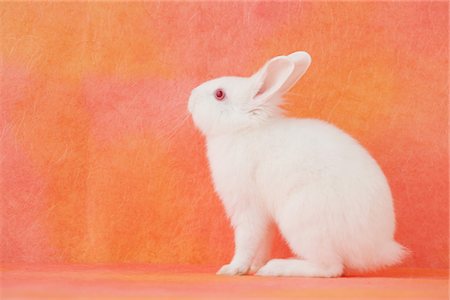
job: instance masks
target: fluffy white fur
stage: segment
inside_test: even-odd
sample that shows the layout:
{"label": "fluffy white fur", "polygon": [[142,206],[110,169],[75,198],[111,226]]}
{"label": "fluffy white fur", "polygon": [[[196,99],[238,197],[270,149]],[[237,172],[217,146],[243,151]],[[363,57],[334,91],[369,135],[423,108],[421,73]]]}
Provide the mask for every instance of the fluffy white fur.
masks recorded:
{"label": "fluffy white fur", "polygon": [[[207,138],[207,153],[215,188],[223,203],[235,232],[235,253],[231,262],[220,269],[217,274],[237,275],[254,272],[258,275],[277,276],[337,277],[343,274],[344,267],[365,271],[399,263],[406,250],[394,240],[395,220],[391,192],[385,177],[377,163],[357,141],[339,129],[323,121],[311,119],[297,119],[283,117],[278,106],[282,100],[281,96],[305,73],[311,62],[310,56],[305,52],[297,52],[287,56],[274,57],[251,77],[223,77],[206,82],[193,90],[189,102],[189,110],[196,125]],[[269,259],[273,223],[277,226],[295,255],[293,259]],[[219,88],[226,93],[225,99],[221,101],[215,100],[214,93]]]}

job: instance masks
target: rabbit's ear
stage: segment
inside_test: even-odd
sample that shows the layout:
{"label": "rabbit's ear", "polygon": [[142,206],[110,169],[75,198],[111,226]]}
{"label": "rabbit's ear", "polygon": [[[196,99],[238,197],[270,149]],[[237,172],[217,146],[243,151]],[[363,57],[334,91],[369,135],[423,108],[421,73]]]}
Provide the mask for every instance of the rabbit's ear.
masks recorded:
{"label": "rabbit's ear", "polygon": [[271,98],[275,94],[279,93],[282,89],[283,85],[287,82],[294,70],[294,63],[289,59],[285,56],[278,56],[268,61],[257,73],[252,76],[252,79],[255,89],[253,96],[254,101],[263,102]]}
{"label": "rabbit's ear", "polygon": [[311,63],[311,56],[306,52],[302,51],[298,51],[291,54],[287,56],[295,65],[294,71],[293,72],[286,83],[283,85],[283,89],[282,93],[286,92],[295,85],[296,82],[305,74]]}
{"label": "rabbit's ear", "polygon": [[252,77],[256,87],[256,91],[253,97],[255,100],[262,101],[269,99],[275,94],[281,95],[291,88],[301,77],[306,71],[311,61],[310,55],[305,52],[296,52],[288,56],[279,56],[270,60],[255,74]]}

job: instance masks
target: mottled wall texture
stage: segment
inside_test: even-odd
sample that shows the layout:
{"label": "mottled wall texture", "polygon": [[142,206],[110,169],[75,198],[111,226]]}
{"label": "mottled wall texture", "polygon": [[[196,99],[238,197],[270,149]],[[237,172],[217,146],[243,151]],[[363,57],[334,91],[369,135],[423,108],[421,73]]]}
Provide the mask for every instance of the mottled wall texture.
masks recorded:
{"label": "mottled wall texture", "polygon": [[[314,60],[309,71],[288,95],[286,108],[290,116],[321,118],[337,125],[353,135],[369,150],[381,165],[392,187],[397,215],[397,239],[413,251],[404,266],[442,268],[448,265],[448,108],[448,3],[354,2],[191,2],[158,2],[144,3],[1,3],[1,118],[1,263],[184,263],[218,265],[228,260],[233,252],[232,233],[220,203],[212,188],[204,150],[204,141],[187,116],[186,103],[191,89],[205,80],[222,75],[249,75],[272,56],[305,49]],[[279,256],[290,255],[280,238],[273,254]]]}

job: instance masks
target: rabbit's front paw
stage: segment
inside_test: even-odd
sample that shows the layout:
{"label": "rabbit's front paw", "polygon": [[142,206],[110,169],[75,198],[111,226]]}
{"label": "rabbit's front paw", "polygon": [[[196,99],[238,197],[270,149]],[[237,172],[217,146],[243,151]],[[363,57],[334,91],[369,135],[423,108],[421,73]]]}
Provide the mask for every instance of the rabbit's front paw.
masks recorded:
{"label": "rabbit's front paw", "polygon": [[265,265],[265,263],[254,263],[256,262],[252,263],[251,268],[250,266],[249,272],[253,274],[255,273]]}
{"label": "rabbit's front paw", "polygon": [[245,265],[228,264],[223,266],[222,266],[220,270],[215,274],[220,275],[227,275],[231,276],[236,275],[242,275],[247,274],[249,270],[249,266]]}

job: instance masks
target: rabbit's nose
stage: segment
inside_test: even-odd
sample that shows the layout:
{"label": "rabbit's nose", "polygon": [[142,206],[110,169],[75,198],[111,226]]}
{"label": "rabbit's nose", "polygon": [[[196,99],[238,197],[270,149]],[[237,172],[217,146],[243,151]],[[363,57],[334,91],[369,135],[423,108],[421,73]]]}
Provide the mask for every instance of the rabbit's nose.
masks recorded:
{"label": "rabbit's nose", "polygon": [[195,104],[195,100],[192,97],[192,95],[189,99],[188,104],[188,110],[192,115],[194,108]]}

